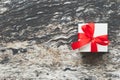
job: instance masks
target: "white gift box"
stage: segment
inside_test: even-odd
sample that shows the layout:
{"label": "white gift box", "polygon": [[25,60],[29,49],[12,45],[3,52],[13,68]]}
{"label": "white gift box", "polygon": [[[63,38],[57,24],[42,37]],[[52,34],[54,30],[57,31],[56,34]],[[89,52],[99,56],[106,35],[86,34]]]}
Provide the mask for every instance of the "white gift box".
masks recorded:
{"label": "white gift box", "polygon": [[[107,35],[108,33],[108,24],[106,23],[95,23],[95,26],[94,33],[93,37],[96,37],[102,35]],[[87,44],[80,48],[80,52],[91,52],[91,42]],[[108,52],[108,46],[104,46],[99,44],[97,44],[98,52]],[[84,23],[79,23],[78,26],[78,33],[83,33],[82,29],[81,28],[82,26],[88,24],[86,23],[82,24]]]}

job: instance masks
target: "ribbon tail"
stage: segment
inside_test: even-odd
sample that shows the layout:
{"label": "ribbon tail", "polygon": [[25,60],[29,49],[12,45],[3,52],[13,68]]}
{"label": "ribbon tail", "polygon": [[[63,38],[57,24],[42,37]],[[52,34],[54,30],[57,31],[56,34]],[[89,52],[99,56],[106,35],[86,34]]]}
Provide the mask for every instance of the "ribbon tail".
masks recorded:
{"label": "ribbon tail", "polygon": [[76,41],[78,42],[73,42],[71,45],[72,49],[75,50],[75,49],[80,48],[80,41]]}
{"label": "ribbon tail", "polygon": [[77,41],[72,43],[71,46],[73,50],[80,48],[85,45],[89,43],[90,41],[90,39],[83,39],[79,41]]}
{"label": "ribbon tail", "polygon": [[91,52],[98,52],[97,45],[98,44],[94,41],[92,41],[91,44]]}

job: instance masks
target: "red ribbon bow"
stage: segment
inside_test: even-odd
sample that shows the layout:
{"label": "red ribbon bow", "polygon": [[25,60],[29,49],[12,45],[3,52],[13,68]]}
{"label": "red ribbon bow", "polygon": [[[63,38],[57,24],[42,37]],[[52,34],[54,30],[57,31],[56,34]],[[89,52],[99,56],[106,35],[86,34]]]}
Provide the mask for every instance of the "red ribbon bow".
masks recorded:
{"label": "red ribbon bow", "polygon": [[84,33],[78,33],[78,41],[77,42],[73,42],[71,45],[73,50],[78,49],[76,48],[80,48],[85,45],[91,42],[91,52],[98,52],[97,44],[103,45],[104,46],[108,45],[109,41],[108,39],[108,35],[103,35],[95,37],[93,37],[95,25],[94,23],[89,23],[87,24],[82,26],[82,29]]}

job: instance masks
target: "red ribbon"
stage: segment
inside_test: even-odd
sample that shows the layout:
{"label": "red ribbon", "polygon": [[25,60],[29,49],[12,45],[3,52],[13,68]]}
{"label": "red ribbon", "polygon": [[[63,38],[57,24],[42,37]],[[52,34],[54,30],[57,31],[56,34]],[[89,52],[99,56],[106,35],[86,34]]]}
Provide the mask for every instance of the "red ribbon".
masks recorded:
{"label": "red ribbon", "polygon": [[82,26],[82,29],[84,33],[78,33],[78,41],[77,42],[73,42],[71,45],[73,50],[80,48],[91,42],[91,52],[98,52],[97,44],[104,45],[102,46],[107,46],[109,42],[108,37],[108,35],[103,35],[95,37],[93,37],[95,25],[94,23],[89,23],[87,24]]}

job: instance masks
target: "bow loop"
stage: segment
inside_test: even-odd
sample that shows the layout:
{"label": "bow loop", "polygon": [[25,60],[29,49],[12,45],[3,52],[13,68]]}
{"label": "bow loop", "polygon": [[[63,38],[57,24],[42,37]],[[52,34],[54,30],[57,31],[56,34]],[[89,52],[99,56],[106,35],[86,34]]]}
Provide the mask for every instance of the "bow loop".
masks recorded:
{"label": "bow loop", "polygon": [[87,25],[83,25],[82,28],[83,31],[87,37],[92,38],[94,33],[94,24],[92,23],[88,23]]}
{"label": "bow loop", "polygon": [[105,46],[109,44],[108,37],[107,35],[102,35],[95,38],[96,43],[100,44],[101,45]]}

